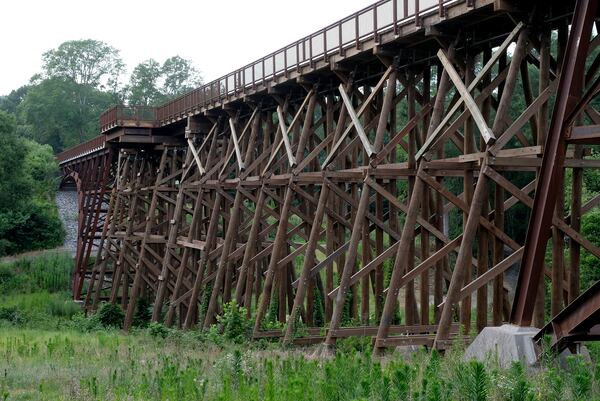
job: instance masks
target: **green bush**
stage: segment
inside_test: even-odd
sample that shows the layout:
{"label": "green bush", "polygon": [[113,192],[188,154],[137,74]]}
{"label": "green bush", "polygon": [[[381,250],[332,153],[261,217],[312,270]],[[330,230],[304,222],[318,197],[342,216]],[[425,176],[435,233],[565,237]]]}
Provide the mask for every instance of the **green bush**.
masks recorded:
{"label": "green bush", "polygon": [[109,328],[121,328],[125,317],[125,314],[123,310],[120,305],[109,303],[103,303],[99,308],[96,313],[98,321],[102,326]]}
{"label": "green bush", "polygon": [[342,354],[346,354],[363,353],[363,352],[370,353],[372,348],[372,344],[371,337],[366,336],[362,337],[349,337],[340,339],[336,341],[336,350]]}
{"label": "green bush", "polygon": [[136,306],[136,310],[133,319],[133,326],[143,328],[147,327],[152,317],[152,303],[148,299],[144,298],[140,298],[137,302]]}
{"label": "green bush", "polygon": [[65,233],[56,206],[53,201],[41,200],[32,200],[27,207],[27,213],[22,213],[19,219],[12,221],[13,224],[0,235],[6,238],[10,238],[10,242],[6,249],[6,253],[15,253],[38,249],[45,249],[52,248],[62,245]]}
{"label": "green bush", "polygon": [[20,310],[15,306],[0,306],[0,320],[4,320],[12,324],[17,325],[24,323],[25,318],[22,314]]}
{"label": "green bush", "polygon": [[233,300],[223,305],[223,314],[217,317],[217,321],[223,326],[223,337],[236,343],[241,343],[249,338],[251,331],[253,322],[249,319],[246,318],[246,309],[238,306],[236,302]]}
{"label": "green bush", "polygon": [[151,322],[148,326],[148,331],[151,336],[155,337],[166,338],[170,333],[170,329],[162,324],[160,323],[155,322]]}

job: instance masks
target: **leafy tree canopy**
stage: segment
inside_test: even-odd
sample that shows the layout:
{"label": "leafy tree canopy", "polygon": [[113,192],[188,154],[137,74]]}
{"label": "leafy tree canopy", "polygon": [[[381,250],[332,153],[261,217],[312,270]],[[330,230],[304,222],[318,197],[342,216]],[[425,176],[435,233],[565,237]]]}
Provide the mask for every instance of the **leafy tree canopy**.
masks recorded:
{"label": "leafy tree canopy", "polygon": [[[103,92],[90,86],[78,85],[69,80],[61,78],[49,78],[41,81],[30,88],[24,100],[18,107],[18,115],[23,124],[21,130],[24,135],[41,143],[50,145],[57,152],[98,135],[99,129],[98,116],[113,104],[112,97],[109,93]],[[77,100],[80,96],[85,98],[85,105],[79,104]]]}
{"label": "leafy tree canopy", "polygon": [[52,78],[61,77],[80,85],[90,86],[97,89],[114,88],[118,86],[118,80],[125,67],[117,49],[101,41],[88,39],[63,42],[58,48],[47,51],[43,55],[43,69],[46,76]]}
{"label": "leafy tree canopy", "polygon": [[197,69],[194,68],[191,60],[184,59],[177,55],[166,60],[163,64],[162,69],[162,73],[164,77],[163,91],[169,98],[176,97],[197,87],[202,84],[202,79]]}
{"label": "leafy tree canopy", "polygon": [[155,105],[163,101],[164,97],[158,88],[158,82],[162,74],[160,63],[153,59],[148,59],[135,67],[131,75],[128,90],[128,101],[130,104],[141,105]]}
{"label": "leafy tree canopy", "polygon": [[174,98],[201,85],[202,81],[200,74],[191,61],[178,56],[174,56],[167,59],[161,66],[159,62],[153,59],[149,59],[137,65],[132,72],[127,90],[127,100],[130,105],[151,105],[155,106]]}

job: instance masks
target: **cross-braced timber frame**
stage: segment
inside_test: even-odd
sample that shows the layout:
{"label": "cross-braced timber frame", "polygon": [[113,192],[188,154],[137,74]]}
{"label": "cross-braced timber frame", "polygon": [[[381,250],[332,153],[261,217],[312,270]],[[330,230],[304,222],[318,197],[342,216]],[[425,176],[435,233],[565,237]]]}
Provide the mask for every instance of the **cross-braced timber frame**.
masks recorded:
{"label": "cross-braced timber frame", "polygon": [[[600,194],[583,193],[583,171],[600,168],[590,149],[600,142],[600,115],[593,102],[599,89],[600,46],[596,1],[565,2],[453,1],[421,5],[407,1],[382,1],[296,44],[154,110],[117,107],[102,115],[102,146],[82,145],[59,156],[65,176],[74,177],[80,194],[80,234],[73,294],[92,312],[103,301],[121,304],[126,311],[125,331],[133,325],[137,304],[153,306],[152,320],[186,328],[209,329],[227,302],[236,301],[254,321],[253,338],[280,337],[284,343],[322,343],[332,348],[338,338],[370,335],[376,351],[409,343],[444,349],[461,334],[506,322],[544,327],[544,288],[548,283],[552,316],[561,317],[553,323],[556,345],[597,335],[597,285],[569,308],[564,307],[579,297],[579,268],[582,252],[600,258],[600,248],[581,234],[581,217],[600,203]],[[506,228],[516,209],[532,209],[527,238],[515,238]],[[516,288],[507,273],[523,262]],[[581,321],[569,320],[568,310],[585,311]],[[343,42],[349,25],[355,26],[354,42]],[[543,258],[550,238],[552,245],[552,263]],[[383,29],[377,18],[393,21]],[[278,59],[284,63],[283,72],[277,73]],[[371,30],[363,31],[365,15]],[[321,54],[313,48],[320,39]],[[513,102],[520,95],[525,104]]]}

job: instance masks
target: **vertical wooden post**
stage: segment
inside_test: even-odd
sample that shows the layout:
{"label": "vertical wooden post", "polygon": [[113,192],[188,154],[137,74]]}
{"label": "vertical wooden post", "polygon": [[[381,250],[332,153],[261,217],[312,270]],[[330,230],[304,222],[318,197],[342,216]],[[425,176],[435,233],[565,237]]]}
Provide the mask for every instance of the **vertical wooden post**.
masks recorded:
{"label": "vertical wooden post", "polygon": [[309,280],[310,269],[314,266],[315,256],[315,252],[319,237],[319,233],[322,227],[322,222],[326,207],[329,193],[329,187],[325,182],[322,186],[316,211],[307,244],[303,265],[296,292],[293,306],[288,319],[286,331],[284,337],[284,343],[289,343],[293,338],[293,334],[296,316],[301,307],[304,298]]}
{"label": "vertical wooden post", "polygon": [[123,293],[122,300],[122,305],[126,305],[126,300],[128,292],[127,278],[128,274],[125,267],[125,255],[128,250],[125,243],[133,232],[134,220],[137,210],[137,205],[139,197],[138,192],[141,185],[146,160],[136,156],[134,163],[134,167],[132,170],[132,175],[136,179],[131,181],[129,196],[127,223],[125,234],[120,244],[119,255],[117,260],[115,273],[113,275],[113,284],[110,299],[111,304],[116,304],[122,275],[124,282],[122,286]]}
{"label": "vertical wooden post", "polygon": [[204,324],[204,329],[208,329],[215,320],[215,315],[217,308],[217,299],[221,290],[226,272],[227,263],[233,242],[237,237],[238,224],[243,196],[239,190],[236,194],[232,208],[230,210],[230,217],[222,248],[221,255],[217,269],[217,274],[213,284],[211,295],[205,317]]}
{"label": "vertical wooden post", "polygon": [[188,310],[184,322],[184,328],[188,329],[192,327],[195,322],[198,308],[198,301],[206,268],[209,259],[208,255],[213,248],[216,241],[217,233],[217,226],[220,218],[221,204],[223,197],[221,191],[216,191],[215,199],[213,204],[213,208],[211,213],[209,226],[207,231],[205,244],[198,267],[198,272],[197,272],[190,297]]}
{"label": "vertical wooden post", "polygon": [[[157,322],[159,321],[168,284],[170,271],[169,267],[173,258],[174,247],[177,241],[177,234],[179,230],[181,218],[181,214],[184,204],[185,197],[183,179],[179,184],[179,188],[176,197],[176,203],[173,215],[169,222],[169,232],[163,257],[160,276],[158,278],[158,285],[153,308],[152,321]],[[193,161],[193,157],[192,152],[187,151],[185,161],[182,167],[182,177],[185,170]]]}
{"label": "vertical wooden post", "polygon": [[[469,295],[462,300],[460,308],[460,322],[465,334],[470,333],[471,321],[471,296]],[[464,133],[463,154],[469,154],[475,152],[473,122],[472,118],[468,118],[464,126]],[[470,168],[464,170],[463,179],[463,188],[464,198],[467,204],[471,204],[473,197],[473,170]],[[473,74],[474,62],[472,54],[466,53],[465,78],[465,85],[469,85],[473,79]],[[472,276],[472,253],[467,252],[465,263],[464,281],[462,285],[468,284]],[[463,215],[463,231],[466,231],[468,216],[465,212]]]}
{"label": "vertical wooden post", "polygon": [[[421,318],[420,323],[423,325],[429,325],[430,321],[430,310],[429,306],[430,300],[430,269],[426,269],[420,276],[420,305],[421,309],[420,316]],[[425,227],[421,226],[420,232],[421,242],[421,260],[428,259],[430,252],[430,241],[429,232]],[[423,68],[423,107],[430,102],[430,68],[428,65]],[[423,186],[421,216],[425,221],[429,221],[430,213],[430,191],[427,186]],[[420,142],[421,146],[426,140],[428,130],[427,123],[427,118],[423,118],[423,128],[421,132]]]}
{"label": "vertical wooden post", "polygon": [[121,210],[121,201],[122,197],[120,191],[128,177],[131,161],[129,157],[125,157],[124,164],[122,170],[118,170],[114,186],[111,193],[111,201],[112,208],[109,207],[109,210],[106,215],[106,223],[110,224],[107,234],[103,236],[102,246],[100,248],[103,252],[101,259],[101,265],[100,276],[98,281],[98,285],[94,294],[92,305],[92,310],[96,310],[97,307],[100,300],[108,260],[107,259],[110,255],[110,250],[112,246],[111,241],[114,235],[117,226],[118,216]]}
{"label": "vertical wooden post", "polygon": [[146,260],[145,262],[147,242],[151,233],[151,230],[155,222],[153,221],[156,211],[160,183],[164,175],[165,167],[170,148],[166,147],[163,152],[160,161],[153,190],[151,202],[146,217],[146,222],[144,234],[140,247],[133,284],[131,291],[130,300],[128,305],[123,328],[126,332],[130,329],[132,325],[139,292],[142,281],[142,276],[145,272]]}
{"label": "vertical wooden post", "polygon": [[262,295],[259,300],[259,304],[256,313],[255,322],[253,332],[255,336],[259,333],[262,323],[264,317],[271,298],[274,278],[281,253],[286,245],[289,213],[293,196],[293,191],[288,188],[292,183],[291,179],[285,192],[285,196],[280,215],[280,220],[278,225],[272,252],[263,287]]}
{"label": "vertical wooden post", "polygon": [[[435,348],[445,348],[443,342],[448,339],[452,317],[452,308],[465,281],[468,270],[467,263],[471,263],[472,255],[472,248],[479,223],[484,200],[486,202],[487,192],[487,179],[484,174],[480,174],[475,189],[472,202],[470,206],[461,244],[452,276],[448,290],[446,300],[443,307],[434,344]],[[485,160],[482,166],[482,171],[486,164]]]}
{"label": "vertical wooden post", "polygon": [[[424,186],[423,181],[419,178],[417,173],[415,184],[409,203],[406,217],[402,231],[388,290],[380,323],[377,334],[375,349],[376,354],[380,354],[382,350],[381,343],[388,336],[389,330],[393,317],[399,291],[399,283],[402,276],[407,271],[408,261],[406,255],[408,254],[411,243],[414,244],[414,228],[419,210],[421,198],[421,194]],[[423,171],[424,162],[419,162],[418,172]]]}
{"label": "vertical wooden post", "polygon": [[330,324],[330,329],[327,334],[325,342],[325,346],[332,348],[336,340],[332,333],[338,329],[340,325],[350,279],[354,269],[353,268],[356,258],[358,243],[362,234],[362,226],[364,223],[366,210],[369,202],[369,188],[367,184],[363,182],[361,194],[353,225],[348,252],[340,279],[339,288],[335,300],[332,318]]}
{"label": "vertical wooden post", "polygon": [[[251,227],[244,253],[242,264],[240,268],[240,276],[236,285],[236,301],[239,305],[242,300],[242,294],[244,294],[244,298],[243,304],[246,309],[248,314],[250,314],[251,306],[252,285],[254,276],[256,271],[260,272],[260,269],[255,268],[256,262],[249,262],[256,253],[259,229],[261,225],[262,213],[266,197],[262,186],[259,190],[258,198],[255,205],[255,209]],[[242,290],[245,283],[245,289],[243,293]]]}
{"label": "vertical wooden post", "polygon": [[[486,273],[489,267],[489,243],[490,239],[487,230],[479,227],[479,241],[477,275],[480,276]],[[477,319],[476,323],[478,332],[488,325],[488,285],[484,284],[477,292]],[[490,120],[491,102],[488,96],[481,106],[483,116],[486,122]],[[491,57],[491,48],[485,48],[482,54],[482,64],[486,63]],[[485,199],[483,206],[482,215],[489,216],[489,202]],[[490,76],[488,73],[482,80],[483,85],[486,86],[490,83]],[[480,139],[479,151],[485,151],[487,146],[484,141]]]}
{"label": "vertical wooden post", "polygon": [[[418,317],[415,295],[415,282],[412,280],[405,285],[405,310],[406,324],[411,325],[415,324],[419,318]],[[416,127],[409,132],[408,147],[408,168],[416,169],[415,161],[416,145],[418,132]],[[407,104],[408,119],[414,118],[415,113],[415,83],[413,77],[409,77],[407,91]],[[404,271],[409,271],[414,268],[415,252],[414,232],[412,238],[408,246],[408,250],[407,254],[397,256],[407,259],[407,264]],[[422,197],[422,189],[415,191],[415,177],[411,176],[408,179],[408,192],[410,197]],[[419,205],[423,206],[422,199]]]}

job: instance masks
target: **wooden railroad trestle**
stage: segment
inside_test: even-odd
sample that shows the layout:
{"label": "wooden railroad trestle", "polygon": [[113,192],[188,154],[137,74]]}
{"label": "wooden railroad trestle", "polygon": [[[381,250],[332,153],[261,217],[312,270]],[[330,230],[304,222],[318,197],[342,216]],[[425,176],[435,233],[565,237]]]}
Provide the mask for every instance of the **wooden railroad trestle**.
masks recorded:
{"label": "wooden railroad trestle", "polygon": [[[545,284],[550,286],[552,316],[557,314],[579,295],[579,265],[582,251],[600,258],[600,248],[581,234],[581,217],[600,203],[600,193],[583,200],[583,170],[600,168],[600,161],[590,157],[589,145],[600,144],[600,116],[592,101],[598,91],[600,58],[595,1],[573,2],[551,2],[553,7],[519,5],[508,2],[456,2],[465,10],[442,6],[432,26],[421,16],[405,39],[394,25],[395,39],[384,43],[374,34],[375,46],[310,73],[277,81],[246,96],[223,99],[175,118],[155,122],[153,128],[114,123],[103,135],[103,145],[92,152],[76,151],[60,156],[65,177],[76,179],[80,195],[80,226],[74,294],[92,312],[102,300],[121,304],[126,311],[124,330],[130,329],[140,298],[153,306],[152,320],[186,328],[209,328],[227,302],[234,300],[254,318],[253,337],[281,337],[284,342],[335,344],[336,339],[356,335],[373,336],[375,349],[415,343],[444,349],[462,329],[466,333],[511,320],[543,327]],[[553,209],[539,225],[538,247],[512,237],[505,229],[512,207],[538,208],[542,202],[533,196],[551,177],[551,199],[542,207]],[[544,246],[552,241],[552,262],[536,259],[527,277],[520,277],[516,290],[505,272]],[[557,131],[561,144],[550,157],[545,151]],[[567,107],[560,101],[565,85],[570,89]],[[514,183],[515,173],[529,178],[525,185]],[[563,182],[563,170],[571,171],[567,188]],[[546,159],[557,159],[559,164],[548,168]],[[552,34],[557,36],[555,49],[550,46]]]}

